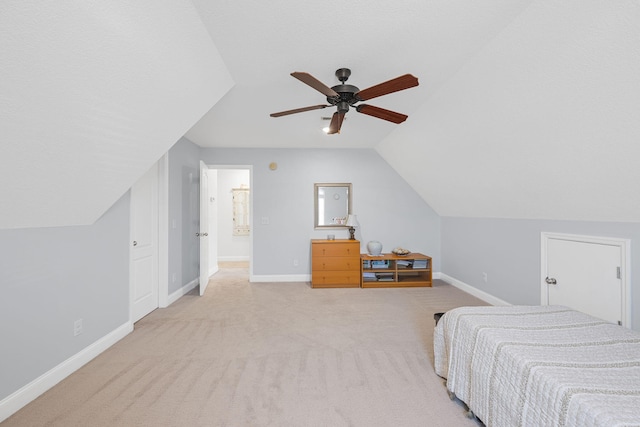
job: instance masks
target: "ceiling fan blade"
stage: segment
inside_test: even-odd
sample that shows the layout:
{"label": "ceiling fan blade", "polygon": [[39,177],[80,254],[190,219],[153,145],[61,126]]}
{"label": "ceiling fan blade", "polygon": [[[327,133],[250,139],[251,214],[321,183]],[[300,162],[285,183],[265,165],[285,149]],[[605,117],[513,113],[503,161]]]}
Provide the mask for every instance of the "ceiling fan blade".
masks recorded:
{"label": "ceiling fan blade", "polygon": [[341,126],[345,116],[345,112],[335,112],[332,117],[327,134],[331,134],[340,133]]}
{"label": "ceiling fan blade", "polygon": [[320,104],[321,105],[317,105],[306,107],[290,110],[273,113],[270,114],[271,117],[279,117],[283,116],[302,112],[330,107],[332,105],[328,105]]}
{"label": "ceiling fan blade", "polygon": [[418,79],[414,76],[410,74],[406,74],[396,78],[379,84],[360,91],[355,96],[360,100],[368,100],[376,97],[418,86]]}
{"label": "ceiling fan blade", "polygon": [[313,88],[322,93],[328,97],[339,97],[339,94],[329,87],[308,73],[304,72],[292,72],[291,75],[292,76]]}
{"label": "ceiling fan blade", "polygon": [[409,117],[403,114],[388,110],[382,108],[364,104],[356,106],[356,111],[368,115],[385,120],[398,124],[403,122]]}

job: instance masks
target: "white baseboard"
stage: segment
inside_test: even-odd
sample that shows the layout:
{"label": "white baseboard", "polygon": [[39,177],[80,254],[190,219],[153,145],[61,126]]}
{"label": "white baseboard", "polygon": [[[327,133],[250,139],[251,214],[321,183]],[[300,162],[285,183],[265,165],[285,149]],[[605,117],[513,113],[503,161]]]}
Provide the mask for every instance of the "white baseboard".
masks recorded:
{"label": "white baseboard", "polygon": [[439,277],[438,278],[465,292],[470,294],[492,305],[497,306],[507,306],[511,304],[492,295],[467,284],[443,273],[439,273]]}
{"label": "white baseboard", "polygon": [[127,322],[50,370],[0,401],[0,422],[3,421],[80,368],[104,351],[133,331],[133,323]]}
{"label": "white baseboard", "polygon": [[199,283],[199,279],[195,279],[188,283],[176,291],[172,293],[168,296],[168,306],[170,305],[195,288]]}
{"label": "white baseboard", "polygon": [[249,281],[252,282],[311,282],[311,274],[301,274],[299,275],[251,275]]}
{"label": "white baseboard", "polygon": [[246,261],[250,261],[250,257],[248,256],[218,256],[218,259],[217,257],[218,262],[222,261],[223,262],[229,262]]}

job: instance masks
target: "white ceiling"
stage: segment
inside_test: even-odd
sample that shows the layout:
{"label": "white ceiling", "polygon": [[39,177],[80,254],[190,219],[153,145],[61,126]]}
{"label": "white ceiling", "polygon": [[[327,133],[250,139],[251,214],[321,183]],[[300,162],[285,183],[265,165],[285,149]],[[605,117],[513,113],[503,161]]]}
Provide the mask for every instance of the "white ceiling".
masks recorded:
{"label": "white ceiling", "polygon": [[225,2],[205,0],[193,0],[236,83],[229,93],[187,133],[186,137],[203,147],[374,147],[399,125],[358,113],[352,109],[343,125],[341,134],[327,136],[320,129],[328,124],[321,117],[330,117],[336,109],[330,108],[272,119],[269,113],[326,103],[323,95],[289,75],[295,71],[306,71],[330,87],[339,83],[334,74],[336,69],[346,67],[353,71],[348,83],[363,89],[407,73],[417,76],[421,86],[371,100],[366,103],[410,115],[408,121],[416,120],[411,115],[422,104],[467,61],[517,16],[531,0],[495,0],[478,2],[466,0],[417,1],[413,0],[377,1],[368,0],[305,2],[292,0]]}
{"label": "white ceiling", "polygon": [[378,146],[378,150],[441,216],[458,216],[640,222],[640,166],[640,1],[574,1],[536,1],[517,17],[429,98],[412,117],[419,118],[398,129]]}
{"label": "white ceiling", "polygon": [[[640,177],[640,6],[638,0],[492,1],[451,0],[348,1],[301,2],[292,0],[233,2],[193,0],[237,85],[185,135],[202,147],[374,147],[441,216],[557,219],[640,222],[640,198],[635,193]],[[338,83],[333,73],[339,67],[349,67],[353,72],[349,82],[362,89],[408,72],[418,77],[421,86],[375,99],[368,103],[410,115],[405,123],[397,125],[350,111],[339,135],[324,135],[320,130],[334,109],[317,110],[271,119],[268,113],[323,103],[324,96],[288,75],[293,71],[307,71],[330,86]]]}
{"label": "white ceiling", "polygon": [[[635,192],[640,176],[640,32],[640,2],[636,0],[487,0],[373,1],[369,0],[302,2],[297,0],[247,1],[176,0],[166,1],[54,2],[0,1],[0,134],[3,138],[0,168],[0,228],[85,224],[95,222],[182,134],[202,147],[374,147],[440,215],[455,216],[620,221],[640,221],[640,201]],[[323,103],[324,96],[289,75],[293,71],[307,71],[330,87],[338,83],[333,72],[343,66],[353,70],[348,82],[362,89],[409,72],[419,78],[419,87],[373,99],[367,103],[410,115],[400,126],[352,111],[348,113],[341,134],[329,136],[320,132],[333,108],[274,118],[269,113]]]}
{"label": "white ceiling", "polygon": [[58,2],[7,0],[0,3],[0,133],[2,140],[0,163],[0,228],[38,227],[92,224],[110,207],[232,86],[233,81],[190,0],[159,1],[154,0],[94,2],[78,1]]}

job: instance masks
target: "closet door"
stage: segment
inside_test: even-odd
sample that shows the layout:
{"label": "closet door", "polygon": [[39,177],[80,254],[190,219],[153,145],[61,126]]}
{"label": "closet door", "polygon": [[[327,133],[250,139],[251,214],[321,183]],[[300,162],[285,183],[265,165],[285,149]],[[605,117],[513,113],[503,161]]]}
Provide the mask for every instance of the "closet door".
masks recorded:
{"label": "closet door", "polygon": [[131,322],[136,322],[158,307],[159,299],[158,260],[159,255],[158,240],[159,233],[158,226],[158,167],[156,163],[131,189],[131,241],[130,264],[131,310]]}
{"label": "closet door", "polygon": [[547,300],[542,304],[557,305],[564,305],[616,324],[622,324],[623,318],[623,292],[621,276],[622,272],[622,255],[620,246],[615,245],[559,238],[547,238],[546,247],[546,270],[544,274],[542,287],[546,287]]}

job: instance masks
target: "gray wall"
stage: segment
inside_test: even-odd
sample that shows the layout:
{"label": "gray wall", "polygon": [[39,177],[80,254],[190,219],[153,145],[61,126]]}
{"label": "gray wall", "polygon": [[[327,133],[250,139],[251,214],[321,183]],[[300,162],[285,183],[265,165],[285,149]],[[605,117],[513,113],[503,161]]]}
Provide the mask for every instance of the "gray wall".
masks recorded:
{"label": "gray wall", "polygon": [[[310,238],[326,238],[327,233],[333,233],[338,238],[348,238],[347,229],[314,231],[313,197],[314,183],[323,182],[348,182],[353,184],[353,213],[357,215],[361,226],[356,233],[356,238],[362,242],[362,252],[366,251],[366,241],[377,240],[383,243],[383,251],[389,251],[396,246],[402,246],[433,257],[435,270],[440,271],[440,218],[398,174],[373,149],[230,149],[206,148],[201,150],[202,159],[209,165],[253,165],[253,275],[287,275],[310,274]],[[272,161],[278,164],[277,170],[271,171],[268,166]],[[268,218],[269,224],[262,224],[262,218]],[[294,258],[300,262],[298,266],[293,265]]]}
{"label": "gray wall", "polygon": [[[128,193],[120,199],[93,225],[65,227],[0,230],[0,346],[0,400],[6,397],[125,323],[129,321],[129,234],[130,200]],[[74,320],[83,318],[84,332],[77,337],[73,333]]]}
{"label": "gray wall", "polygon": [[[640,242],[640,224],[439,217],[373,149],[326,150],[318,149],[203,149],[182,138],[169,152],[169,293],[198,278],[199,241],[194,235],[198,231],[199,183],[199,159],[210,165],[252,165],[254,275],[310,274],[309,238],[325,238],[328,231],[340,238],[348,237],[347,230],[317,231],[313,229],[313,183],[318,182],[351,182],[353,186],[353,204],[361,225],[356,234],[364,248],[368,240],[381,240],[385,251],[399,245],[434,257],[434,269],[513,304],[539,304],[540,236],[541,231],[626,238],[632,241],[632,270],[640,265],[640,252],[634,250]],[[130,201],[127,193],[92,226],[0,230],[0,292],[0,400],[6,397],[125,323],[129,320],[129,235]],[[640,277],[632,276],[632,327],[640,331]],[[73,321],[83,318],[84,333],[73,337]],[[279,163],[276,172],[268,168],[269,162]],[[488,272],[488,283],[482,281],[482,272]],[[269,224],[261,225],[261,218],[269,218]],[[293,266],[293,259],[299,259],[299,266]]]}
{"label": "gray wall", "polygon": [[[512,304],[540,304],[540,264],[541,250],[540,246],[541,232],[551,232],[631,239],[631,271],[640,270],[640,252],[636,250],[640,242],[640,223],[623,223],[497,219],[458,218],[442,217],[442,272],[454,278]],[[632,328],[640,331],[640,275],[631,274],[632,311]],[[482,276],[483,271],[488,274],[488,282],[484,283]]]}
{"label": "gray wall", "polygon": [[168,289],[169,295],[199,277],[199,238],[195,236],[199,229],[199,172],[200,148],[186,139],[182,138],[170,150],[168,156],[168,179],[169,183],[168,208],[169,229],[168,236]]}

